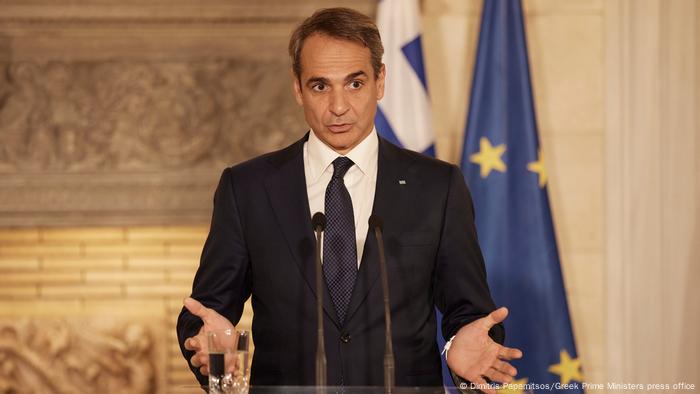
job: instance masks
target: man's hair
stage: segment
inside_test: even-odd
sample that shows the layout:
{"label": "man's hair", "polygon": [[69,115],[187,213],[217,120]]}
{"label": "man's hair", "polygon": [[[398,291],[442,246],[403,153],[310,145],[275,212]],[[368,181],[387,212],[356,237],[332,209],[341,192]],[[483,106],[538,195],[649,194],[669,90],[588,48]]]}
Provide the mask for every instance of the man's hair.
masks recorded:
{"label": "man's hair", "polygon": [[334,38],[355,42],[363,45],[370,50],[371,63],[376,78],[379,74],[381,69],[384,50],[377,27],[371,18],[353,9],[338,7],[317,10],[313,15],[305,20],[295,29],[290,38],[288,51],[292,61],[292,67],[295,75],[299,80],[302,73],[300,56],[305,40],[315,34],[322,34]]}

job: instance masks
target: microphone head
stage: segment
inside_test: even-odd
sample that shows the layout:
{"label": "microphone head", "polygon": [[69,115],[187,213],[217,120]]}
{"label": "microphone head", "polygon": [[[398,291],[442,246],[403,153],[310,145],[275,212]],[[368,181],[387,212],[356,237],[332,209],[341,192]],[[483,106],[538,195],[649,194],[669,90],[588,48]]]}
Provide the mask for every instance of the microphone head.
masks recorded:
{"label": "microphone head", "polygon": [[326,226],[326,221],[327,223],[326,217],[323,213],[319,212],[317,212],[313,215],[312,220],[312,228],[313,228],[315,232],[320,226],[320,231],[324,231]]}
{"label": "microphone head", "polygon": [[370,216],[369,221],[369,225],[370,229],[379,228],[379,230],[383,230],[383,223],[381,219],[378,215],[374,214]]}

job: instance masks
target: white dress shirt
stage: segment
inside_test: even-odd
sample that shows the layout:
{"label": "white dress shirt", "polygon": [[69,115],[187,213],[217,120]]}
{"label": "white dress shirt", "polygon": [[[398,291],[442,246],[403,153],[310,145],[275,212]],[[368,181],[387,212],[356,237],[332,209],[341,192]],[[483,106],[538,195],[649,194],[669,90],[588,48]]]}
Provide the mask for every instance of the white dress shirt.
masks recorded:
{"label": "white dress shirt", "polygon": [[[372,212],[375,192],[378,163],[378,138],[375,128],[368,136],[349,152],[345,156],[354,162],[344,177],[344,183],[351,197],[353,208],[357,247],[358,269],[362,257],[365,241],[369,227],[368,220]],[[303,150],[304,167],[310,211],[312,215],[317,212],[325,212],[325,195],[327,186],[332,177],[334,169],[332,163],[336,158],[342,156],[323,143],[311,129],[308,140],[304,145]]]}

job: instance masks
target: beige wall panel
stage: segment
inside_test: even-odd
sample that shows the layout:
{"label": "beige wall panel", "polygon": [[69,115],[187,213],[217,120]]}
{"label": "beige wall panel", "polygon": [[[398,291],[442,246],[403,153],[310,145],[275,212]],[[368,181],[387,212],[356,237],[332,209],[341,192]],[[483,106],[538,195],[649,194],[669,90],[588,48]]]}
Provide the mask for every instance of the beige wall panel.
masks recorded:
{"label": "beige wall panel", "polygon": [[47,317],[56,317],[76,315],[80,314],[83,309],[82,300],[77,298],[69,299],[61,299],[39,300],[35,297],[28,299],[14,299],[13,297],[3,295],[0,298],[0,316],[7,317],[32,317],[36,316]]}
{"label": "beige wall panel", "polygon": [[583,362],[584,376],[588,381],[603,381],[604,308],[602,272],[603,268],[602,250],[604,237],[602,207],[603,185],[602,143],[603,111],[603,22],[600,2],[538,0],[524,2],[532,83],[541,141],[550,178],[548,188],[573,328],[579,354]]}
{"label": "beige wall panel", "polygon": [[[692,349],[700,349],[700,339],[696,333],[695,327],[700,320],[697,316],[700,310],[700,292],[693,289],[697,288],[697,278],[700,278],[700,255],[700,207],[696,206],[694,227],[693,231],[694,239],[689,261],[693,262],[686,278],[686,292],[685,297],[688,301],[683,313],[686,317],[683,323],[683,338],[688,338],[688,347]],[[696,97],[695,104],[696,144],[700,145],[700,114],[700,94],[700,40],[696,39],[695,44],[695,87]],[[687,352],[679,370],[684,376],[695,376],[699,382],[700,377],[697,371],[700,371],[700,358]],[[700,154],[694,154],[695,168],[695,183],[696,187],[695,196],[700,196]],[[700,6],[695,6],[695,20],[700,22]],[[700,24],[696,24],[694,37],[700,37]]]}
{"label": "beige wall panel", "polygon": [[602,199],[603,174],[602,157],[602,136],[593,133],[559,134],[553,132],[541,132],[549,179],[548,190],[561,253],[580,252],[599,252],[603,246]]}
{"label": "beige wall panel", "polygon": [[586,252],[571,252],[567,254],[566,259],[563,263],[564,267],[563,273],[567,287],[568,294],[576,296],[582,299],[601,296],[604,286],[604,255],[601,251],[592,253]]}
{"label": "beige wall panel", "polygon": [[423,4],[423,40],[428,83],[432,105],[434,130],[436,135],[436,150],[438,158],[455,163],[460,163],[468,102],[468,94],[471,83],[474,58],[479,30],[481,2],[476,0],[442,0],[434,1],[426,0]]}
{"label": "beige wall panel", "polygon": [[558,14],[553,12],[542,14],[536,12],[526,20],[533,89],[537,106],[538,122],[541,132],[554,133],[601,133],[604,119],[603,104],[603,82],[602,15],[589,13],[581,14],[566,13]]}
{"label": "beige wall panel", "polygon": [[605,358],[605,342],[602,338],[601,334],[604,329],[604,324],[605,310],[600,306],[604,305],[604,295],[601,293],[591,296],[568,293],[568,301],[578,353],[581,359],[583,372],[585,381],[590,382],[603,382],[605,377],[603,366]]}
{"label": "beige wall panel", "polygon": [[524,9],[528,17],[539,15],[555,14],[559,15],[570,14],[576,15],[595,14],[601,14],[603,0],[523,0]]}

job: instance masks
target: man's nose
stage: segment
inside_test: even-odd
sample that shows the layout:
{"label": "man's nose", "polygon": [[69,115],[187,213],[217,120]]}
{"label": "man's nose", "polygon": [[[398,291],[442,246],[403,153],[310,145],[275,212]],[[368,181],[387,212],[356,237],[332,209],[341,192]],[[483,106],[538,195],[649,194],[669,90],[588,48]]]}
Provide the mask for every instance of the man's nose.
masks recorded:
{"label": "man's nose", "polygon": [[336,91],[332,94],[329,108],[331,113],[336,116],[341,116],[347,112],[349,108],[348,101],[344,91],[340,90],[341,91]]}

